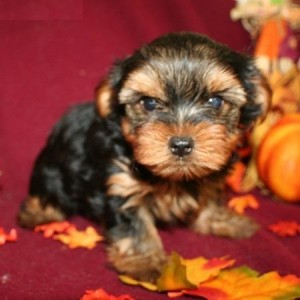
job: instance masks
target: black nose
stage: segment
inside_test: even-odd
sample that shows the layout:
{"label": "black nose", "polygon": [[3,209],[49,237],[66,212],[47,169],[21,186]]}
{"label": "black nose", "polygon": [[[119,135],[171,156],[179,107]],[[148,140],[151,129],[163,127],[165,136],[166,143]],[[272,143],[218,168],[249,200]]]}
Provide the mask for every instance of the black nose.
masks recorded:
{"label": "black nose", "polygon": [[175,136],[170,139],[169,145],[170,149],[173,154],[179,156],[177,157],[182,157],[190,154],[192,151],[194,144],[193,139],[188,137],[179,137]]}

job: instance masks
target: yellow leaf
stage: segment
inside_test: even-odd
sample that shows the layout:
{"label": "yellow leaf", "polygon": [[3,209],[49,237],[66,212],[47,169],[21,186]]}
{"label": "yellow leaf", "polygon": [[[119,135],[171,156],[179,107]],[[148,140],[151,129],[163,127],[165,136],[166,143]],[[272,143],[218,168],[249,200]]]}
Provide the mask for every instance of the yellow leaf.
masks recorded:
{"label": "yellow leaf", "polygon": [[168,262],[164,267],[161,275],[157,281],[157,287],[159,291],[171,291],[192,288],[196,286],[188,280],[187,275],[187,267],[182,263],[182,259],[177,253],[173,252],[169,258]]}
{"label": "yellow leaf", "polygon": [[69,229],[66,234],[59,234],[54,236],[54,239],[58,240],[67,245],[68,245],[69,248],[74,249],[80,247],[86,248],[88,249],[92,249],[96,246],[97,242],[102,241],[103,239],[96,231],[94,228],[89,226],[84,231],[80,231],[74,228]]}
{"label": "yellow leaf", "polygon": [[256,198],[252,195],[251,194],[247,194],[247,195],[240,196],[231,198],[228,203],[228,207],[234,210],[239,214],[244,214],[245,209],[248,207],[253,208],[251,209],[256,209],[259,207],[259,203]]}
{"label": "yellow leaf", "polygon": [[119,275],[119,279],[123,282],[129,285],[138,285],[143,287],[148,290],[153,291],[157,291],[157,287],[156,285],[149,282],[145,282],[136,280],[131,277],[124,275]]}

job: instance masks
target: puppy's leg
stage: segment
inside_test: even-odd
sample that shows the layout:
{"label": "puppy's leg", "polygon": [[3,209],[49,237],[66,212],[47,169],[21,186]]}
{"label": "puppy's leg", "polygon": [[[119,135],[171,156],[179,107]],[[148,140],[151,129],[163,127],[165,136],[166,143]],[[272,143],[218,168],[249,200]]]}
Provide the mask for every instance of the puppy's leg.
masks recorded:
{"label": "puppy's leg", "polygon": [[50,204],[43,205],[40,197],[27,196],[29,197],[22,203],[21,208],[17,217],[20,225],[27,228],[33,228],[38,225],[55,221],[60,221],[65,220],[66,216],[61,209]]}
{"label": "puppy's leg", "polygon": [[219,206],[215,204],[210,204],[202,209],[192,226],[195,231],[204,234],[213,234],[219,236],[233,238],[235,239],[248,238],[252,236],[255,233],[259,226],[251,219],[245,216],[241,216],[230,210],[225,207]]}
{"label": "puppy's leg", "polygon": [[[160,238],[154,224],[151,216],[144,207],[139,207],[131,210],[128,209],[124,211],[120,209],[114,212],[110,212],[107,216],[106,224],[108,228],[106,234],[109,242],[108,251],[108,258],[118,272],[134,277],[135,279],[153,282],[155,282],[159,275],[166,258]],[[109,199],[109,204],[118,201],[117,197],[113,197],[116,199]]]}

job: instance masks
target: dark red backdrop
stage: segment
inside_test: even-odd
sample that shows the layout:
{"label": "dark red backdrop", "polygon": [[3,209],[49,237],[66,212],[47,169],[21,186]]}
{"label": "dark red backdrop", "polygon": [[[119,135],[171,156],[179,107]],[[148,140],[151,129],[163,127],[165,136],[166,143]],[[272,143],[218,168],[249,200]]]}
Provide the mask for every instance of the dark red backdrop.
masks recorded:
{"label": "dark red backdrop", "polygon": [[[119,282],[116,275],[106,264],[104,249],[102,245],[91,251],[85,250],[68,250],[57,242],[45,239],[40,235],[18,228],[15,219],[19,204],[26,193],[32,163],[51,127],[62,113],[71,105],[93,98],[93,90],[100,78],[105,75],[110,65],[116,58],[124,56],[143,43],[151,40],[160,34],[172,31],[187,30],[205,33],[237,50],[248,51],[251,43],[247,34],[238,23],[230,22],[229,11],[234,6],[234,0],[212,0],[208,1],[194,0],[47,0],[0,0],[0,9],[0,168],[2,172],[0,198],[0,225],[7,230],[15,226],[19,232],[19,239],[17,243],[0,246],[0,299],[15,300],[79,299],[86,289],[104,288],[108,291],[116,294],[129,293],[137,299],[166,299],[165,295],[153,294],[138,288],[126,286]],[[211,237],[200,237],[183,229],[161,232],[168,251],[175,250],[185,257],[193,257],[201,255],[208,257],[229,255],[237,259],[237,264],[246,264],[262,272],[278,269],[282,274],[293,273],[300,276],[300,260],[299,255],[300,237],[281,239],[266,230],[266,225],[284,219],[300,221],[300,207],[275,203],[266,198],[261,197],[261,208],[252,214],[263,227],[251,240],[232,241]],[[77,217],[73,222],[83,227],[90,223]]]}

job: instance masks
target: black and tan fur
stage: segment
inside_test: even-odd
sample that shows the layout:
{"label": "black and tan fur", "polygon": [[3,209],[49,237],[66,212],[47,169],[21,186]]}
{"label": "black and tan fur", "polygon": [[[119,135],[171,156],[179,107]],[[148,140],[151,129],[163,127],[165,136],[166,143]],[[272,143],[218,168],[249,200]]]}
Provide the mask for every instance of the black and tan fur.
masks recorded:
{"label": "black and tan fur", "polygon": [[118,271],[145,280],[156,280],[165,259],[165,254],[156,226],[161,223],[185,225],[202,234],[213,234],[224,237],[237,238],[250,237],[258,227],[252,220],[235,214],[223,206],[224,179],[233,162],[236,146],[241,136],[257,119],[265,114],[268,106],[269,91],[264,79],[249,57],[237,53],[203,36],[190,33],[175,33],[161,37],[137,50],[134,54],[115,64],[108,76],[99,87],[96,102],[80,105],[74,108],[59,121],[35,163],[28,196],[23,204],[18,217],[22,226],[31,227],[50,221],[61,220],[78,213],[96,220],[104,224],[109,260]]}

